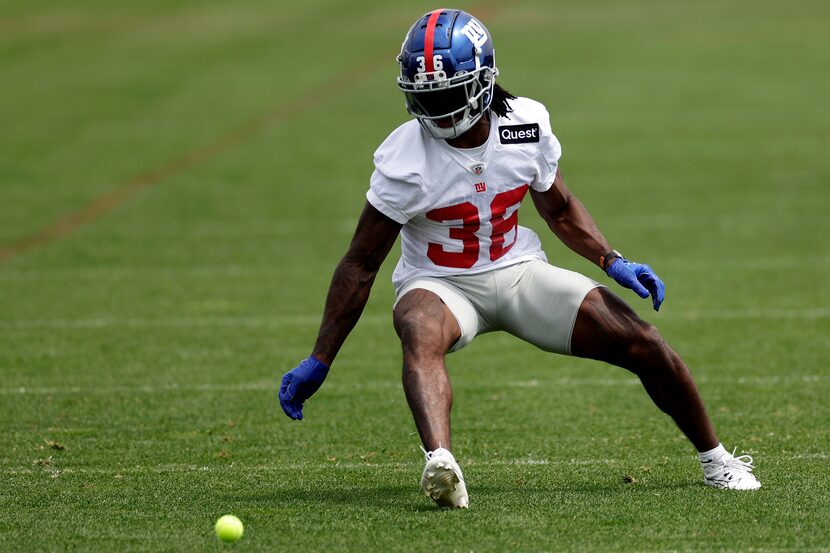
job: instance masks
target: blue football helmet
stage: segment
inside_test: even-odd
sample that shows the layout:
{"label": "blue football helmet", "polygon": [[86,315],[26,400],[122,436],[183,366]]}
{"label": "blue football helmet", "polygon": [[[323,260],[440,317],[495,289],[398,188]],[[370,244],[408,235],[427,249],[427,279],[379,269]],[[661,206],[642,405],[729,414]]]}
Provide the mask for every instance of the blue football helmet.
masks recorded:
{"label": "blue football helmet", "polygon": [[498,73],[492,39],[486,28],[470,14],[458,9],[438,9],[424,15],[411,27],[403,43],[398,61],[402,70],[396,82],[405,95],[407,111],[418,119],[423,128],[434,138],[446,139],[455,138],[470,129],[491,105],[495,80]]}

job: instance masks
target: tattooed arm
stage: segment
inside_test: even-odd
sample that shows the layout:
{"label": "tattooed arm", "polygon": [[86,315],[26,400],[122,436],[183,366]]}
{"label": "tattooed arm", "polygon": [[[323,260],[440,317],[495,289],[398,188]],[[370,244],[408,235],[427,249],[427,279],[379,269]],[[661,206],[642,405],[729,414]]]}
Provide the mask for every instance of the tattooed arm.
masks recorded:
{"label": "tattooed arm", "polygon": [[368,299],[371,287],[381,265],[395,242],[402,226],[381,213],[367,202],[360,217],[349,249],[336,268],[328,293],[322,322],[312,356],[326,365],[330,366],[345,340],[358,321]]}

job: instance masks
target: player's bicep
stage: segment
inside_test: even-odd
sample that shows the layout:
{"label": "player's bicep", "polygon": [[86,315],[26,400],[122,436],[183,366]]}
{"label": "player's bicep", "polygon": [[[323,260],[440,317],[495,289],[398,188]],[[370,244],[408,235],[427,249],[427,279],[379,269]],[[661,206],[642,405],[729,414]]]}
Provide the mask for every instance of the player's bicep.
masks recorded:
{"label": "player's bicep", "polygon": [[394,244],[403,226],[382,213],[367,201],[359,219],[346,257],[350,261],[356,263],[373,272],[378,270]]}
{"label": "player's bicep", "polygon": [[572,197],[570,192],[565,184],[560,171],[557,169],[553,183],[546,191],[542,192],[531,189],[531,196],[535,206],[540,215],[549,223],[556,221],[567,211],[569,203]]}

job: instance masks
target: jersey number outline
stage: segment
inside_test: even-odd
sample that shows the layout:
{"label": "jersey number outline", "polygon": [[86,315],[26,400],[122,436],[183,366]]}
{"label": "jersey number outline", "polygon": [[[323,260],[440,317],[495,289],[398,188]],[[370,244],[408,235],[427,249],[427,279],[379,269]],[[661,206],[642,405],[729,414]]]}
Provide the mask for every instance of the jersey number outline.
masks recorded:
{"label": "jersey number outline", "polygon": [[[427,249],[427,257],[436,265],[453,268],[470,269],[478,260],[480,249],[480,241],[476,233],[481,228],[478,208],[469,201],[458,204],[432,210],[424,214],[428,219],[438,222],[461,221],[462,225],[449,227],[449,238],[463,241],[463,249],[459,252],[446,251],[441,244],[430,242]],[[490,205],[492,230],[489,257],[491,261],[496,261],[509,252],[515,244],[516,238],[509,245],[505,246],[505,235],[518,226],[518,209],[514,210],[509,216],[505,216],[508,209],[521,203],[530,185],[525,184],[519,187],[495,195]]]}

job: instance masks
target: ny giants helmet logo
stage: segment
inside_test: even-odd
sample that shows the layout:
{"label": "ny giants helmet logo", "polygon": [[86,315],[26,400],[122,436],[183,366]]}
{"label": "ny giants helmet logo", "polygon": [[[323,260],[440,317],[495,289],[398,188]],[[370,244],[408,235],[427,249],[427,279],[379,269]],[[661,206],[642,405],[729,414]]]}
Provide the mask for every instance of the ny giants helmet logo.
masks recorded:
{"label": "ny giants helmet logo", "polygon": [[470,40],[476,48],[479,48],[485,44],[487,40],[486,30],[484,28],[476,19],[471,19],[462,29],[461,32],[470,39]]}

